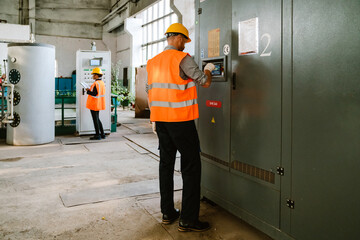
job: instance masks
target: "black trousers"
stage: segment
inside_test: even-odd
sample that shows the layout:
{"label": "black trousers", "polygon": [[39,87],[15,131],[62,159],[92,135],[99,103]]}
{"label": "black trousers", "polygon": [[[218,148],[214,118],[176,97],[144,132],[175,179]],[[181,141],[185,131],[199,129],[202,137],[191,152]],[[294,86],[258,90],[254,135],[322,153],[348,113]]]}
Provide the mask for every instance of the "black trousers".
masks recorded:
{"label": "black trousers", "polygon": [[181,170],[183,182],[182,204],[181,213],[181,219],[188,221],[198,221],[200,205],[200,190],[201,172],[200,147],[198,135],[194,121],[193,121],[179,122],[156,122],[156,127],[157,135],[159,139],[160,153],[159,178],[160,180],[161,212],[164,214],[168,214],[174,212],[174,197],[173,199],[174,185],[173,179],[174,173],[174,168],[177,149],[181,155]]}
{"label": "black trousers", "polygon": [[99,111],[90,110],[94,125],[95,129],[95,136],[103,136],[105,135],[104,132],[102,124],[99,118]]}

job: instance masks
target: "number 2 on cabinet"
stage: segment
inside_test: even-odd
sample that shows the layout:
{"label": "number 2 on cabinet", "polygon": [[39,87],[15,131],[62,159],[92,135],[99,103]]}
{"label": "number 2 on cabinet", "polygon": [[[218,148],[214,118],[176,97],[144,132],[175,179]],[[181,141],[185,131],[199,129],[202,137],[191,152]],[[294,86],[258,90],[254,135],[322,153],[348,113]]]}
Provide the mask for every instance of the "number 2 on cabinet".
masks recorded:
{"label": "number 2 on cabinet", "polygon": [[272,56],[271,55],[272,52],[270,51],[271,52],[266,52],[266,51],[270,44],[271,40],[271,35],[267,33],[266,33],[261,36],[261,40],[263,40],[263,38],[266,38],[267,40],[267,44],[265,48],[261,54],[260,57]]}

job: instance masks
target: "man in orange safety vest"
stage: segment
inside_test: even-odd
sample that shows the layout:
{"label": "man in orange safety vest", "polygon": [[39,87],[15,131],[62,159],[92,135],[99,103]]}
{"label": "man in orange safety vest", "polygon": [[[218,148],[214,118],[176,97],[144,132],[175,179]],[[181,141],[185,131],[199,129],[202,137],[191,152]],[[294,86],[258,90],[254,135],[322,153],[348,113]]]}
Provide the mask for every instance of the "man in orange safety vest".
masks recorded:
{"label": "man in orange safety vest", "polygon": [[[186,43],[191,42],[188,31],[181,23],[174,23],[167,30],[165,34],[167,38],[168,46],[159,54],[147,62],[148,84],[148,92],[150,111],[150,119],[155,127],[159,141],[160,155],[159,175],[160,185],[160,192],[161,198],[160,203],[163,216],[162,220],[163,224],[170,224],[180,217],[178,231],[204,231],[210,229],[210,223],[199,221],[200,197],[201,163],[200,156],[200,144],[194,120],[199,117],[197,98],[196,84],[206,87],[210,87],[212,77],[211,72],[216,67],[211,63],[206,65],[203,73],[190,55],[183,51]],[[174,208],[173,192],[174,188],[173,180],[175,159],[177,150],[181,155],[181,170],[183,181],[183,188],[181,212]]]}

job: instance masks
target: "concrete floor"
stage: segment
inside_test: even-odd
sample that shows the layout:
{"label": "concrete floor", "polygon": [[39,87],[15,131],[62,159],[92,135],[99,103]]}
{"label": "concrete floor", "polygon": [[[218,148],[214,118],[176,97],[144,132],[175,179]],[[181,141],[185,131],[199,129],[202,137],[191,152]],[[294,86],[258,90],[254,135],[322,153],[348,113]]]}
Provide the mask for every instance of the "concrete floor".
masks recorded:
{"label": "concrete floor", "polygon": [[[7,146],[4,141],[0,141],[0,239],[67,239],[85,240],[100,239],[122,239],[126,240],[149,239],[188,239],[270,240],[270,238],[219,207],[206,202],[201,202],[201,208],[200,219],[209,221],[212,226],[211,230],[201,233],[181,233],[177,231],[177,222],[166,226],[161,224],[161,215],[159,207],[159,193],[149,190],[148,185],[158,179],[158,168],[157,137],[151,131],[151,127],[147,119],[133,119],[134,111],[119,111],[119,121],[123,124],[105,140],[93,142],[88,141],[88,137],[65,136],[59,137],[52,143],[38,146]],[[135,195],[127,196],[117,194],[116,189],[134,184],[140,184]],[[176,207],[181,208],[181,189],[175,193]],[[73,206],[67,206],[69,199],[77,204]],[[178,162],[175,169],[179,169]],[[174,174],[180,176],[179,171]]]}

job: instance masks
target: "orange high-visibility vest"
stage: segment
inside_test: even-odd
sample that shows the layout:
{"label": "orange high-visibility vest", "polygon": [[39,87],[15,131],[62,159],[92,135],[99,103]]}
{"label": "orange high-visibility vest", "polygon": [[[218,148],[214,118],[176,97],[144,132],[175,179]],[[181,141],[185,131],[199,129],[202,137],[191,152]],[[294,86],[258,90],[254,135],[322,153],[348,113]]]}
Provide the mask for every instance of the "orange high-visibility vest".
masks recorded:
{"label": "orange high-visibility vest", "polygon": [[86,106],[86,108],[90,109],[91,110],[97,111],[101,110],[105,110],[105,85],[103,81],[101,80],[97,80],[91,85],[90,89],[92,92],[95,85],[98,92],[96,96],[94,96],[88,95]]}
{"label": "orange high-visibility vest", "polygon": [[192,79],[184,80],[180,77],[180,62],[188,54],[177,50],[170,49],[164,51],[148,61],[147,63],[148,81],[149,89],[148,93],[150,109],[150,121],[176,122],[195,120],[199,117],[199,113],[197,101],[197,94],[195,82]]}

